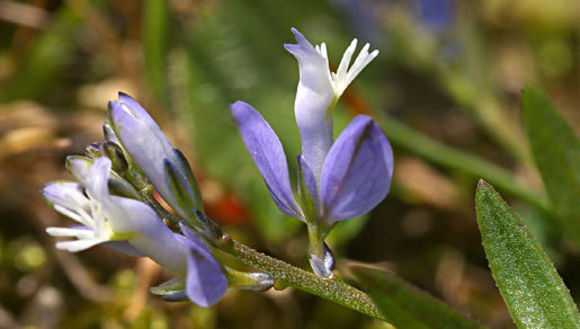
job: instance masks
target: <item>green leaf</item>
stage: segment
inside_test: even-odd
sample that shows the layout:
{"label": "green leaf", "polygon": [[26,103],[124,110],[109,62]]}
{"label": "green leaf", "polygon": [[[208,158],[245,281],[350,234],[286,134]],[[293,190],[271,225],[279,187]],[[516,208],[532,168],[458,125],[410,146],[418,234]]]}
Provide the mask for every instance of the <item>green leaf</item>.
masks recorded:
{"label": "green leaf", "polygon": [[388,320],[399,329],[411,328],[415,329],[444,328],[448,329],[461,328],[488,328],[441,301],[390,273],[357,265],[350,267],[350,270],[371,297]]}
{"label": "green leaf", "polygon": [[477,217],[485,251],[493,277],[518,328],[580,328],[580,315],[567,289],[550,261],[532,235],[527,229],[520,219],[510,208],[492,186],[481,179],[477,188],[475,201],[476,205]]}
{"label": "green leaf", "polygon": [[522,98],[523,121],[529,140],[534,158],[547,190],[553,209],[566,232],[580,244],[580,207],[578,203],[580,199],[580,143],[572,128],[542,93],[528,87],[524,90]]}

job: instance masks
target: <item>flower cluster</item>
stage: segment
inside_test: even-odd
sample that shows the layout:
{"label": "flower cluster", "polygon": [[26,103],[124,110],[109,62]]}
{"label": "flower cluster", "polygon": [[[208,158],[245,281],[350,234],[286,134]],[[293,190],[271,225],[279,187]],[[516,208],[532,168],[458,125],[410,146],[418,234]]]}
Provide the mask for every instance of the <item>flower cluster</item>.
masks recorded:
{"label": "flower cluster", "polygon": [[[206,308],[219,301],[230,286],[253,290],[265,290],[273,286],[272,274],[239,271],[221,263],[213,251],[235,244],[222,233],[221,228],[204,214],[201,196],[193,173],[184,155],[174,147],[148,113],[128,95],[120,93],[118,100],[110,102],[107,121],[104,125],[105,141],[88,145],[85,156],[69,156],[65,164],[76,181],[55,181],[42,186],[41,194],[54,209],[79,223],[68,228],[51,227],[46,230],[51,236],[73,238],[56,244],[57,249],[78,252],[100,244],[131,255],[147,257],[176,274],[177,278],[152,289],[154,293],[163,295],[166,300],[189,300]],[[353,63],[349,66],[357,41],[353,41],[346,51],[336,72],[330,72],[325,44],[313,47],[297,30],[292,29],[298,43],[284,46],[298,60],[300,76],[295,103],[295,114],[302,141],[302,154],[298,155],[298,202],[291,187],[286,157],[278,137],[259,113],[247,103],[237,102],[231,105],[231,110],[246,145],[264,179],[273,199],[281,211],[306,223],[310,240],[310,263],[315,273],[323,277],[332,277],[334,258],[324,239],[338,221],[361,215],[376,206],[389,192],[393,167],[392,151],[384,132],[370,117],[362,115],[355,117],[334,142],[331,111],[341,95],[362,69],[375,58],[379,51],[368,52],[369,44],[365,45]],[[156,198],[155,191],[173,211],[164,208]]]}
{"label": "flower cluster", "polygon": [[231,111],[247,148],[262,175],[274,201],[282,212],[307,223],[310,240],[310,262],[314,272],[323,277],[331,277],[335,259],[323,240],[336,222],[366,213],[383,200],[389,191],[393,169],[393,157],[391,147],[383,131],[370,117],[363,115],[356,116],[334,142],[332,132],[332,122],[331,111],[341,95],[358,74],[378,55],[378,50],[368,53],[369,43],[363,47],[353,64],[349,66],[357,44],[356,38],[346,50],[336,72],[330,72],[325,43],[315,47],[297,29],[291,29],[298,44],[286,44],[285,48],[298,60],[300,77],[295,100],[295,115],[302,142],[302,154],[298,156],[298,204],[291,187],[286,159],[282,146],[276,134],[260,114],[249,104],[239,101],[231,105]]}
{"label": "flower cluster", "polygon": [[[220,300],[228,286],[227,274],[234,272],[222,265],[214,258],[209,244],[217,238],[219,228],[204,216],[200,195],[192,172],[185,158],[180,151],[174,148],[159,127],[144,109],[129,96],[120,92],[118,100],[109,103],[109,117],[104,126],[105,141],[89,145],[87,149],[87,156],[68,156],[67,168],[77,181],[60,181],[49,183],[42,187],[41,194],[54,209],[76,221],[79,225],[66,228],[52,227],[47,229],[48,234],[58,237],[71,237],[76,239],[57,242],[56,248],[76,252],[101,244],[134,256],[146,256],[180,277],[155,290],[167,300],[180,300],[186,298],[201,306],[208,307]],[[152,186],[183,220],[178,220],[179,232],[172,231],[163,222],[164,213],[161,207],[154,208],[155,201]],[[272,284],[268,277],[259,276],[262,288]]]}

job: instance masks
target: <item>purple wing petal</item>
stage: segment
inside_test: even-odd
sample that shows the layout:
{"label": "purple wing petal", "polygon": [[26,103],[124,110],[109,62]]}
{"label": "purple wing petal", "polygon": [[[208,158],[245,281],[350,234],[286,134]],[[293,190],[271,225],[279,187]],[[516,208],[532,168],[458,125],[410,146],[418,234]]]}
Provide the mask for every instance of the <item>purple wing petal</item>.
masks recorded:
{"label": "purple wing petal", "polygon": [[170,142],[159,127],[142,107],[128,96],[120,93],[119,100],[110,103],[111,122],[112,121],[123,146],[135,162],[142,170],[161,195],[168,201],[169,191],[164,179],[163,168],[163,160],[173,153],[173,148]]}
{"label": "purple wing petal", "polygon": [[244,102],[238,101],[230,106],[231,111],[247,148],[264,179],[273,199],[282,212],[300,220],[305,220],[302,211],[297,204],[292,191],[289,179],[288,168],[283,148],[278,138],[269,125],[259,113],[250,105]]}
{"label": "purple wing petal", "polygon": [[357,216],[369,211],[382,201],[389,191],[393,169],[393,157],[391,147],[383,131],[370,117],[361,115],[354,118],[349,125],[340,135],[331,149],[324,163],[321,178],[321,197],[323,205],[323,216],[329,223]]}
{"label": "purple wing petal", "polygon": [[189,299],[198,305],[204,307],[209,307],[218,302],[227,290],[228,284],[219,264],[213,257],[208,247],[184,225],[180,224],[181,228],[185,235],[181,240],[189,247],[186,284],[186,292]]}
{"label": "purple wing petal", "polygon": [[[173,146],[157,124],[145,110],[127,94],[119,93],[119,101],[110,102],[110,119],[124,148],[162,197],[178,212],[186,218],[191,209],[180,209],[167,182],[164,171],[164,160],[171,162],[176,168],[181,176],[185,179],[190,175],[182,164],[182,159],[178,158]],[[199,201],[194,192],[194,187],[187,185],[187,192],[192,199]]]}
{"label": "purple wing petal", "polygon": [[220,268],[219,264],[210,255],[209,257],[198,251],[192,250],[188,256],[188,266],[186,282],[186,292],[189,299],[198,305],[204,307],[210,307],[219,301],[225,293],[228,287],[228,283]]}

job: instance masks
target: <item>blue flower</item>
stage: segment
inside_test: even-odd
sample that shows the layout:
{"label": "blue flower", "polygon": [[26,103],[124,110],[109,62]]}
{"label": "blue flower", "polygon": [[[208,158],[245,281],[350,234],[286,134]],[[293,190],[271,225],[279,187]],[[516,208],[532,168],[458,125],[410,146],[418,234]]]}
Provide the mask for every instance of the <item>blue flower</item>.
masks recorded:
{"label": "blue flower", "polygon": [[300,206],[296,200],[290,182],[286,157],[279,139],[264,118],[249,104],[239,101],[231,105],[231,111],[247,148],[263,177],[273,199],[281,211],[308,224],[312,268],[319,275],[330,278],[334,262],[329,249],[324,243],[324,239],[336,222],[366,213],[383,200],[389,191],[393,169],[393,157],[391,147],[382,129],[368,116],[360,115],[354,118],[333,143],[331,111],[340,96],[351,82],[376,55],[379,51],[368,52],[368,44],[364,46],[352,66],[348,67],[356,46],[356,38],[348,47],[335,74],[330,72],[325,44],[314,47],[297,30],[292,29],[298,44],[288,44],[284,47],[298,59],[300,76],[295,103],[295,114],[302,141],[302,154],[298,156],[299,178],[298,191]]}
{"label": "blue flower", "polygon": [[[119,143],[163,198],[178,214],[185,218],[194,218],[193,208],[203,212],[203,205],[195,178],[187,161],[181,152],[173,147],[169,140],[157,124],[142,106],[129,96],[123,93],[119,93],[119,100],[109,102],[109,122],[105,126],[105,135],[110,140]],[[175,183],[181,188],[178,192],[174,187]]]}
{"label": "blue flower", "polygon": [[53,236],[75,238],[75,240],[57,242],[56,248],[74,252],[84,250],[98,244],[104,244],[131,255],[148,257],[167,269],[186,278],[186,296],[195,303],[206,308],[220,300],[227,288],[228,284],[219,264],[213,257],[209,248],[196,236],[185,227],[182,227],[183,235],[174,232],[165,226],[154,210],[144,203],[134,199],[111,195],[108,186],[111,176],[111,161],[104,156],[93,161],[74,159],[69,167],[79,182],[58,181],[44,185],[40,193],[54,209],[78,222],[80,226],[65,228],[51,227],[47,228],[47,233]]}

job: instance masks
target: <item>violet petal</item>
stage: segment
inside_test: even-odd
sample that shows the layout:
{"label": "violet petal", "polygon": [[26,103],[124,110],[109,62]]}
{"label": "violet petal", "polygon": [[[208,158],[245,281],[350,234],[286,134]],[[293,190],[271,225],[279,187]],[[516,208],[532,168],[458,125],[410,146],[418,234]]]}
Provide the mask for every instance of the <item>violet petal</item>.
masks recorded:
{"label": "violet petal", "polygon": [[[190,168],[184,168],[182,161],[178,156],[171,143],[154,120],[138,103],[126,94],[119,93],[119,100],[110,103],[110,118],[118,137],[126,151],[159,193],[170,205],[184,217],[190,215],[191,209],[180,209],[168,185],[164,171],[164,161],[167,160],[173,164],[181,176],[186,179],[191,174],[186,172]],[[201,205],[200,197],[195,194],[196,188],[188,185],[188,192],[193,200]]]}
{"label": "violet petal", "polygon": [[181,224],[181,228],[184,233],[183,240],[189,248],[186,283],[186,292],[189,299],[198,305],[204,307],[210,307],[219,301],[225,293],[228,287],[228,283],[217,261],[212,256],[208,247],[196,236],[185,225]]}
{"label": "violet petal", "polygon": [[369,211],[382,201],[389,191],[393,169],[393,157],[391,147],[382,129],[368,116],[360,115],[355,117],[337,139],[330,151],[324,163],[321,178],[321,197],[323,205],[323,216],[325,221],[330,223],[357,216]]}
{"label": "violet petal", "polygon": [[238,101],[230,106],[230,108],[242,137],[249,152],[263,177],[273,199],[281,211],[292,217],[296,218],[300,220],[304,220],[303,212],[297,204],[292,191],[290,183],[287,162],[281,142],[270,126],[260,114],[250,105],[244,102]]}

